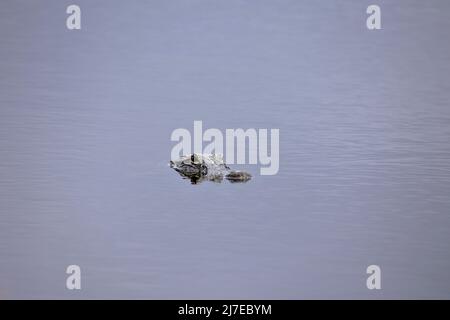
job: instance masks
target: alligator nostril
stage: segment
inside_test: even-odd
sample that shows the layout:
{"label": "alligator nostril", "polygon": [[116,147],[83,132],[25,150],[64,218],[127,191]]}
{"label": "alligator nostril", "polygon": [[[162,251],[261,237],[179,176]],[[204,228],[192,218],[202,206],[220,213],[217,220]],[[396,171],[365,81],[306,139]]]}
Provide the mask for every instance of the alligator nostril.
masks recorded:
{"label": "alligator nostril", "polygon": [[191,157],[191,162],[194,162],[195,160],[194,154],[192,154]]}

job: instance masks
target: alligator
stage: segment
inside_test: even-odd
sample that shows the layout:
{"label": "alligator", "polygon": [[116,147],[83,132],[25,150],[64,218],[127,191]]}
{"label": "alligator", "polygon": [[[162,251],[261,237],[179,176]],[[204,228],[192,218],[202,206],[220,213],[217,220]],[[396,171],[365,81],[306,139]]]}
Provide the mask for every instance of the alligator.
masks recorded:
{"label": "alligator", "polygon": [[179,173],[184,179],[189,179],[193,185],[203,181],[222,182],[224,177],[231,183],[246,182],[251,179],[251,175],[248,172],[231,170],[224,161],[222,155],[210,154],[200,154],[194,153],[189,155],[183,156],[178,160],[174,161],[170,161],[170,167]]}

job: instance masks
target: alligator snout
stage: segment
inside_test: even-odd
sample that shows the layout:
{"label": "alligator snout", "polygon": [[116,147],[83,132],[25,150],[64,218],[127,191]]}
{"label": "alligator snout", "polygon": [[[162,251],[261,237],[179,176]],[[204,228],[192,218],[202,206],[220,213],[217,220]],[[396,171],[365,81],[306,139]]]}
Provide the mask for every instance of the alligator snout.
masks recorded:
{"label": "alligator snout", "polygon": [[231,182],[245,182],[251,179],[252,176],[249,173],[241,171],[232,171],[226,175],[225,178]]}

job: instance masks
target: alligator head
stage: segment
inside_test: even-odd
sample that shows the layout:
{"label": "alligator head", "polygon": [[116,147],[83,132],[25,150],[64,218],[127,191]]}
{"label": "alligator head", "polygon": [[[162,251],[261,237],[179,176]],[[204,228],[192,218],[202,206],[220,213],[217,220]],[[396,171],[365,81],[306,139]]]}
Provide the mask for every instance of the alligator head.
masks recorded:
{"label": "alligator head", "polygon": [[193,153],[189,155],[181,157],[179,160],[174,161],[170,161],[170,167],[176,171],[184,178],[190,179],[192,184],[196,184],[206,180],[216,182],[222,182],[224,175],[227,180],[231,182],[246,182],[251,179],[251,175],[245,172],[239,171],[231,171],[229,167],[224,162],[221,156],[213,154],[210,155]]}
{"label": "alligator head", "polygon": [[176,161],[170,161],[170,167],[182,175],[186,177],[190,177],[199,178],[203,176],[206,176],[208,172],[208,168],[205,162],[202,157],[196,154],[192,154],[189,156],[185,156],[180,159]]}

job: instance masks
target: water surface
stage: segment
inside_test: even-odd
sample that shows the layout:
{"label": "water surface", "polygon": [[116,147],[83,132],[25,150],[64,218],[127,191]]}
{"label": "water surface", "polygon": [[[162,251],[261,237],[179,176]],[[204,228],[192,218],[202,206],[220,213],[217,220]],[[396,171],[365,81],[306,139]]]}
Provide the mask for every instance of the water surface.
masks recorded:
{"label": "water surface", "polygon": [[[365,26],[367,1],[203,1],[78,1],[82,11],[82,31],[70,31],[65,28],[65,1],[32,2],[12,0],[1,5],[0,18],[0,298],[289,298],[450,298],[450,81],[449,3],[445,1],[376,1],[382,8],[382,31],[368,31]],[[169,137],[175,128],[193,129],[193,120],[202,120],[205,128],[280,128],[280,170],[276,176],[259,176],[259,166],[243,166],[255,177],[247,184],[205,183],[193,186],[167,166],[173,144]],[[82,268],[82,291],[68,291],[65,287],[67,265],[76,264]],[[366,289],[366,266],[377,263],[382,269],[382,291]]]}

